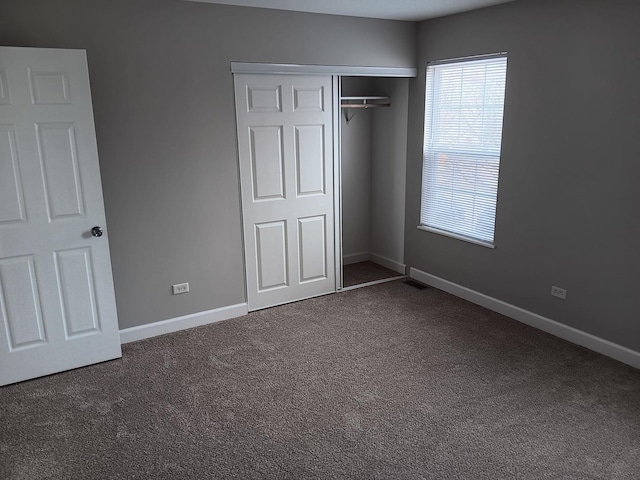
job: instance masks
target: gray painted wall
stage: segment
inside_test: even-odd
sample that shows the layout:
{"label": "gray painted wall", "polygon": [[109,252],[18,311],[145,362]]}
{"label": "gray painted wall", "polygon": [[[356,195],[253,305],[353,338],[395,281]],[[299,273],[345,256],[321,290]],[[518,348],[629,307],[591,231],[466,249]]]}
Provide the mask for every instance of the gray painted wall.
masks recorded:
{"label": "gray painted wall", "polygon": [[[523,0],[509,4],[422,23],[419,30],[419,78],[411,82],[407,182],[406,253],[409,265],[640,352],[640,297],[637,293],[640,264],[640,134],[640,62],[640,3],[636,0]],[[508,79],[496,227],[496,250],[492,250],[416,229],[419,216],[425,66],[427,61],[502,51],[508,51]],[[552,284],[569,290],[566,302],[549,296]]]}
{"label": "gray painted wall", "polygon": [[[296,13],[165,0],[2,0],[0,7],[0,45],[87,49],[120,327],[125,328],[244,302],[244,287],[233,91],[230,61],[344,65],[415,66],[417,25],[411,23]],[[172,297],[171,284],[190,281],[191,293]]]}
{"label": "gray painted wall", "polygon": [[408,92],[408,78],[380,78],[342,77],[342,96],[359,96],[364,95],[387,96],[391,97],[391,107],[381,108],[350,110],[351,121],[347,125],[343,110],[341,138],[343,238],[343,255],[362,253],[372,253],[400,263],[404,263],[404,235]]}
{"label": "gray painted wall", "polygon": [[371,115],[369,110],[358,110],[348,124],[342,111],[341,121],[342,125],[341,140],[342,207],[342,239],[343,257],[361,253],[368,253],[370,249],[371,207]]}
{"label": "gray painted wall", "polygon": [[[371,153],[372,143],[371,136],[372,121],[371,110],[348,110],[351,120],[347,124],[345,116],[345,110],[341,110],[341,153],[342,197],[342,239],[343,257],[356,254],[368,253],[370,249],[371,209]],[[341,77],[342,96],[358,96],[371,94],[373,79],[366,77]]]}
{"label": "gray painted wall", "polygon": [[374,89],[375,95],[388,95],[391,100],[391,108],[378,108],[373,111],[372,138],[371,213],[371,252],[401,264],[404,263],[405,199],[408,104],[409,79],[376,79]]}

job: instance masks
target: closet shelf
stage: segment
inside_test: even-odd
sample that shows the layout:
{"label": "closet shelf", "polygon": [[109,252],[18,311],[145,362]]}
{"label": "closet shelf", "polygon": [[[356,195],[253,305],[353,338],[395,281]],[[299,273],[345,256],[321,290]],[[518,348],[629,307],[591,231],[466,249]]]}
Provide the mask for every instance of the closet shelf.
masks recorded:
{"label": "closet shelf", "polygon": [[344,96],[340,98],[341,102],[341,108],[351,109],[352,108],[366,108],[387,107],[391,107],[390,97],[384,96]]}

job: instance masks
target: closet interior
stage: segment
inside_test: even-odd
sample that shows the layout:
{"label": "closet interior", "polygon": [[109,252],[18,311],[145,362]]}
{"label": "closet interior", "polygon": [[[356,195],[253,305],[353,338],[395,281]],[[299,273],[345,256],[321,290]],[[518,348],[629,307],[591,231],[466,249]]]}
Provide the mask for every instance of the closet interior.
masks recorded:
{"label": "closet interior", "polygon": [[347,288],[393,278],[405,274],[404,250],[406,158],[408,101],[408,78],[355,77],[341,76],[341,122],[340,133],[341,167],[342,251],[342,287]]}

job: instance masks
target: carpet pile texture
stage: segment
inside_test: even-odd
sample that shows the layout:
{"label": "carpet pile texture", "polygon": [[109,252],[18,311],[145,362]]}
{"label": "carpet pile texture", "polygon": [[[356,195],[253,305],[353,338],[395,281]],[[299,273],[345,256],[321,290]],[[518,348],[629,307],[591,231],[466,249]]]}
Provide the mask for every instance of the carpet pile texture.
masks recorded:
{"label": "carpet pile texture", "polygon": [[125,345],[123,359],[0,388],[0,479],[348,479],[640,479],[640,371],[431,288],[419,291],[400,280],[251,313],[244,317]]}

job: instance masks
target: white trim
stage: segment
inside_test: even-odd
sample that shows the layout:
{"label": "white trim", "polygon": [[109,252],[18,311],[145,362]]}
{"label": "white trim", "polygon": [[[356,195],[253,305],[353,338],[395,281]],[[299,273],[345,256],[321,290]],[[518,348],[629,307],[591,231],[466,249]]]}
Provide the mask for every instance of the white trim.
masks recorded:
{"label": "white trim", "polygon": [[246,304],[248,305],[248,287],[247,266],[245,248],[246,243],[244,229],[244,208],[242,200],[242,187],[240,167],[240,154],[239,137],[237,133],[238,126],[237,113],[237,108],[235,94],[235,77],[234,79],[234,93],[233,98],[234,108],[235,136],[236,162],[236,168],[238,191],[237,189],[240,216],[241,236],[242,266],[244,298]]}
{"label": "white trim", "polygon": [[417,77],[417,68],[413,67],[386,67],[364,66],[351,66],[339,65],[340,66],[320,65],[280,64],[244,62],[231,62],[231,72],[235,74],[291,74],[324,75],[363,76],[386,77],[398,77],[413,78]]}
{"label": "white trim", "polygon": [[401,276],[396,276],[378,280],[373,281],[355,285],[347,287],[342,288],[338,293],[340,293],[365,287],[386,283],[388,282],[400,280],[408,278],[405,274]]}
{"label": "white trim", "polygon": [[480,60],[490,60],[498,58],[502,58],[507,57],[507,52],[498,52],[500,53],[485,54],[445,59],[428,62],[426,66],[433,66],[437,65],[458,63],[465,62]]}
{"label": "white trim", "polygon": [[332,78],[333,86],[333,126],[333,157],[334,189],[334,260],[336,283],[335,281],[336,291],[340,290],[343,286],[343,263],[342,254],[343,250],[342,237],[342,193],[341,140],[341,111],[340,107],[341,89],[341,82],[339,76],[334,75]]}
{"label": "white trim", "polygon": [[385,267],[403,275],[406,275],[406,265],[404,264],[384,256],[369,252],[359,252],[357,253],[343,255],[343,265],[348,265],[368,261],[372,262]]}
{"label": "white trim", "polygon": [[406,273],[406,265],[397,261],[391,259],[374,253],[370,253],[370,261],[385,267],[403,275],[407,274]]}
{"label": "white trim", "polygon": [[410,271],[410,277],[414,279],[489,309],[573,343],[577,344],[636,368],[640,368],[640,352],[635,351],[628,348],[531,312],[465,287],[412,267]]}
{"label": "white trim", "polygon": [[248,314],[248,309],[247,302],[215,309],[201,312],[143,325],[128,328],[120,330],[120,339],[122,344],[128,343],[165,334],[213,323],[242,316]]}
{"label": "white trim", "polygon": [[359,253],[347,254],[342,256],[343,261],[343,265],[348,265],[362,262],[370,260],[370,252],[357,252]]}
{"label": "white trim", "polygon": [[416,227],[420,230],[437,234],[463,241],[481,246],[492,249],[495,249],[495,244],[457,234],[443,230],[438,229],[430,227],[423,225],[419,225]]}

